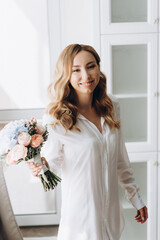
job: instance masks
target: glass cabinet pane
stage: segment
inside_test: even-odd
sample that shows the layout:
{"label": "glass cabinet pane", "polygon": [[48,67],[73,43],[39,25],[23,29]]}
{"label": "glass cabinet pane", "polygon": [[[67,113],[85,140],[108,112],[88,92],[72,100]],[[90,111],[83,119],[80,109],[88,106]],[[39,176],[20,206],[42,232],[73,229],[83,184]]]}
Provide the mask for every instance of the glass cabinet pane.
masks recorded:
{"label": "glass cabinet pane", "polygon": [[121,123],[123,135],[126,142],[140,142],[147,141],[147,134],[148,136],[147,127],[147,98],[127,98],[123,99],[119,99],[121,112]]}
{"label": "glass cabinet pane", "polygon": [[[131,203],[127,202],[127,201],[124,196],[124,191],[120,186],[119,190],[121,203],[122,203],[124,216],[125,220],[125,226],[124,231],[122,234],[121,240],[127,240],[125,239],[134,240],[146,240],[147,238],[147,225],[145,224],[140,224],[136,222],[134,218],[136,214],[137,210],[133,207],[132,207]],[[131,167],[132,167],[135,179],[137,185],[140,189],[140,194],[145,204],[147,203],[147,162],[148,161],[144,162],[131,163]]]}
{"label": "glass cabinet pane", "polygon": [[134,0],[112,0],[110,1],[111,5],[111,22],[115,23],[128,22],[147,22],[147,0],[140,0],[142,1]]}
{"label": "glass cabinet pane", "polygon": [[138,93],[147,93],[147,45],[143,44],[139,44],[141,45],[120,45],[112,46],[112,75],[113,87],[112,85],[113,94]]}
{"label": "glass cabinet pane", "polygon": [[147,240],[147,224],[141,224],[136,222],[134,218],[135,218],[136,214],[136,210],[134,209],[125,209],[124,212],[125,224],[125,228],[122,234],[121,240]]}

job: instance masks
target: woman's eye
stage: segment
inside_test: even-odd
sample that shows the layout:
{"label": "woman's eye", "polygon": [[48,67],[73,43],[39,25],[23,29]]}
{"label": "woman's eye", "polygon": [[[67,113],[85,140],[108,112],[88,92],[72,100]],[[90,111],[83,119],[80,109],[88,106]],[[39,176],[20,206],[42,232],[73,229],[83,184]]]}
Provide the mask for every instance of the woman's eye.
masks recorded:
{"label": "woman's eye", "polygon": [[74,69],[73,72],[79,72],[81,70],[77,69]]}
{"label": "woman's eye", "polygon": [[95,65],[91,65],[87,68],[91,69],[95,67]]}

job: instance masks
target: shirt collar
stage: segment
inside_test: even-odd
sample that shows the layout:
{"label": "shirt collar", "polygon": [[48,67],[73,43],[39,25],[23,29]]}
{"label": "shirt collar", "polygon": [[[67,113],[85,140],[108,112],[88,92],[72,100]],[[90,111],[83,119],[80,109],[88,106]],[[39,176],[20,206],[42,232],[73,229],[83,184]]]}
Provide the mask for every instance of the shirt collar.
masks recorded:
{"label": "shirt collar", "polygon": [[[82,115],[83,114],[78,113],[77,118],[80,119],[84,120],[89,121],[87,118]],[[101,117],[101,125],[103,129],[103,126],[105,122],[105,118],[103,117]]]}

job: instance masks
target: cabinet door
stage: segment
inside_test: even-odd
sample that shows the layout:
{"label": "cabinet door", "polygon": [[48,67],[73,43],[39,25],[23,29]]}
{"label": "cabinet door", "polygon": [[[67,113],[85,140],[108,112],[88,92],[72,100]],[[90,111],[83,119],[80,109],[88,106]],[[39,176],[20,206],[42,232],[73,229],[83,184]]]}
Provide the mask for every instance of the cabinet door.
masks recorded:
{"label": "cabinet door", "polygon": [[160,240],[160,226],[159,228],[160,224],[160,150],[158,153],[158,197],[157,201],[158,205],[157,203],[158,209],[158,219],[157,217],[158,221],[157,219],[158,223],[157,221],[158,231],[158,238],[156,239]]}
{"label": "cabinet door", "polygon": [[[159,75],[158,80],[158,90],[156,94],[158,99],[158,150],[160,153],[160,78],[159,80],[160,76],[160,58],[159,59],[159,64],[158,69],[159,73],[158,77]],[[159,35],[159,47],[160,45],[160,33]],[[160,57],[160,52],[160,50],[158,54],[159,54]]]}
{"label": "cabinet door", "polygon": [[143,32],[141,33],[150,32],[157,32],[158,24],[158,13],[157,9],[158,5],[158,1],[156,0],[140,0],[142,1],[134,0],[136,1],[130,0],[100,0],[101,8],[101,32],[102,34],[111,33],[134,33]]}
{"label": "cabinet door", "polygon": [[119,99],[121,110],[121,116],[122,130],[126,143],[129,152],[134,152],[157,151],[157,97],[154,95],[157,90],[157,36],[149,34],[142,35],[124,35],[102,36],[101,50],[102,64],[102,71],[107,75],[107,80],[108,92],[114,95]]}
{"label": "cabinet door", "polygon": [[157,212],[157,199],[156,201],[157,195],[157,158],[156,154],[150,154],[134,154],[130,155],[131,165],[134,175],[137,186],[140,188],[140,194],[142,198],[148,209],[149,218],[146,223],[142,224],[136,222],[134,218],[137,212],[135,208],[125,198],[124,191],[120,186],[120,198],[123,208],[124,215],[125,221],[125,226],[124,230],[122,234],[121,240],[127,240],[125,239],[134,240],[144,240],[157,239],[157,230],[156,226]]}

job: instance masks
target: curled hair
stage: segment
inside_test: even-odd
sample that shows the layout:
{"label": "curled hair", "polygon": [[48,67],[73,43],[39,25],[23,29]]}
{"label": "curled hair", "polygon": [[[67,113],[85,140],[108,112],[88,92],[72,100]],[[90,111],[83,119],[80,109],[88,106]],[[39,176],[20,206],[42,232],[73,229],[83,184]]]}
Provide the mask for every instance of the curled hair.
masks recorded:
{"label": "curled hair", "polygon": [[[91,53],[95,58],[97,64],[98,66],[100,62],[100,58],[96,51],[89,45],[71,44],[64,49],[60,55],[57,62],[54,73],[53,78],[53,82],[49,85],[48,90],[51,100],[51,101],[47,107],[46,112],[54,118],[54,124],[60,123],[66,130],[70,130],[74,128],[80,130],[76,126],[77,117],[78,111],[76,104],[76,95],[74,90],[69,81],[71,77],[72,71],[72,67],[73,61],[76,55],[81,51],[86,51]],[[117,128],[118,130],[120,127],[120,122],[114,120],[113,105],[111,100],[106,92],[106,78],[104,74],[100,71],[100,78],[99,82],[94,91],[93,96],[93,100],[92,104],[94,107],[97,114],[105,118],[105,120],[111,129]]]}

